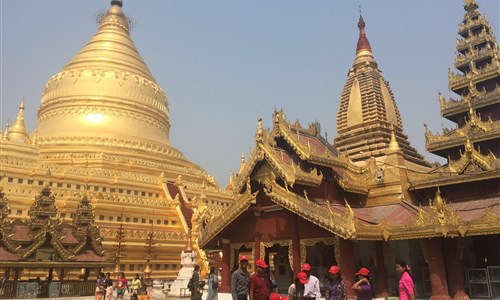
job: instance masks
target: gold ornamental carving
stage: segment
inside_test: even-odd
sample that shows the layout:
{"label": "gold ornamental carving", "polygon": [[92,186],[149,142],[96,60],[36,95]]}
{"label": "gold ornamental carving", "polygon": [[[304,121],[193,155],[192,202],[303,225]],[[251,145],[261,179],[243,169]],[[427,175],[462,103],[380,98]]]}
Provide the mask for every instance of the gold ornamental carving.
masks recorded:
{"label": "gold ornamental carving", "polygon": [[288,247],[288,258],[291,270],[293,271],[294,270],[293,257],[292,240],[278,240],[280,241],[265,242],[261,242],[260,245],[260,259],[264,259],[265,253],[265,248],[269,248],[272,247],[277,244],[283,247]]}

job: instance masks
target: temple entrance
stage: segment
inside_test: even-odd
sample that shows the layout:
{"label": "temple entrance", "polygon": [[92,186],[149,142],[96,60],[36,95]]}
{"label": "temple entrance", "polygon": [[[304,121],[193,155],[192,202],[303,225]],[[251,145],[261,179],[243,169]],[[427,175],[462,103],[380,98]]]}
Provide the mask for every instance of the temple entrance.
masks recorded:
{"label": "temple entrance", "polygon": [[329,269],[332,265],[338,265],[335,257],[334,242],[333,240],[317,241],[311,241],[303,240],[305,252],[305,259],[302,260],[302,263],[306,262],[311,265],[311,275],[315,276],[319,279],[320,283],[320,290],[324,295],[324,284],[327,273]]}
{"label": "temple entrance", "polygon": [[277,285],[277,292],[282,294],[286,294],[290,285],[292,282],[293,272],[292,272],[289,260],[289,246],[282,246],[278,244],[275,244],[270,247],[265,247],[265,260],[269,265],[269,275],[271,279],[274,279]]}

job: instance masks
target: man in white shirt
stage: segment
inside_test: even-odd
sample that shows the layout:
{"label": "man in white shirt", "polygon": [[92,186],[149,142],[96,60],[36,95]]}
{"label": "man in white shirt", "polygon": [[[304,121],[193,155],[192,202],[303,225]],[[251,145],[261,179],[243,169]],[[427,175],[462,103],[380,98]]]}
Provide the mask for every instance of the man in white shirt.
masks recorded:
{"label": "man in white shirt", "polygon": [[303,272],[307,274],[308,280],[304,288],[304,299],[307,300],[320,300],[321,296],[321,295],[318,278],[310,274],[311,267],[308,263],[304,263],[301,268]]}

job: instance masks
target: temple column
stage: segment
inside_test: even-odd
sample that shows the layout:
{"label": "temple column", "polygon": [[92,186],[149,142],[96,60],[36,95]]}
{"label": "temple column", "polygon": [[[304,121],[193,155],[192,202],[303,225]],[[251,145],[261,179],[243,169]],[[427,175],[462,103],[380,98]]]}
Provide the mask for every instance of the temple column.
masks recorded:
{"label": "temple column", "polygon": [[448,292],[446,273],[443,255],[442,242],[442,238],[434,238],[432,239],[427,239],[426,242],[427,258],[428,262],[431,285],[432,294],[429,300],[447,300],[451,299]]}
{"label": "temple column", "polygon": [[447,253],[445,261],[446,265],[446,269],[448,276],[448,283],[449,287],[450,295],[453,295],[453,299],[469,299],[469,296],[465,292],[465,283],[464,268],[462,260],[463,244],[463,239],[459,238],[452,239],[447,239],[443,242],[447,250]]}
{"label": "temple column", "polygon": [[293,267],[292,271],[293,277],[291,279],[293,283],[297,275],[301,270],[301,263],[300,243],[298,223],[298,217],[296,214],[295,219],[295,230],[294,234],[292,238],[292,253]]}
{"label": "temple column", "polygon": [[339,265],[341,272],[343,281],[345,285],[348,299],[354,299],[357,297],[352,289],[352,287],[355,275],[354,262],[355,261],[354,256],[354,243],[350,240],[345,240],[341,238],[339,240],[340,256],[340,260]]}
{"label": "temple column", "polygon": [[390,295],[388,291],[388,282],[386,266],[385,267],[384,246],[385,242],[379,241],[375,241],[375,250],[376,272],[375,277],[377,282],[376,287],[376,296],[380,298],[382,297],[386,297]]}
{"label": "temple column", "polygon": [[221,239],[222,245],[222,266],[221,283],[219,288],[218,291],[224,293],[230,293],[231,289],[231,280],[230,259],[231,255],[230,254],[230,240],[228,239]]}
{"label": "temple column", "polygon": [[[259,230],[256,230],[254,238],[254,263],[255,265],[255,261],[261,258],[260,247],[260,240],[261,234]],[[259,221],[260,213],[262,212],[258,211],[254,211],[254,214],[257,219],[257,224]],[[265,254],[264,252],[263,257]]]}

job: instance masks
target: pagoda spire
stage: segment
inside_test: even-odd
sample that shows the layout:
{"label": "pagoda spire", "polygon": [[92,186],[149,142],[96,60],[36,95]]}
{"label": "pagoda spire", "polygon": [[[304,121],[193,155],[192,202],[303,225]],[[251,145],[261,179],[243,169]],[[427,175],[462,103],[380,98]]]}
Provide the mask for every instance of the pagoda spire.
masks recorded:
{"label": "pagoda spire", "polygon": [[360,15],[358,23],[359,32],[359,36],[356,49],[356,55],[354,63],[355,66],[361,63],[367,63],[365,62],[371,63],[376,65],[373,55],[372,50],[365,31],[366,24],[361,14]]}
{"label": "pagoda spire", "polygon": [[7,136],[8,140],[17,142],[26,143],[30,143],[29,133],[28,132],[24,119],[24,108],[25,110],[24,98],[20,103],[18,115],[15,121],[10,128],[8,133]]}
{"label": "pagoda spire", "polygon": [[395,151],[401,150],[405,159],[425,167],[429,165],[424,159],[410,144],[407,136],[404,132],[401,117],[395,99],[388,82],[384,78],[373,56],[372,50],[366,34],[366,24],[361,13],[358,22],[359,35],[354,62],[348,73],[347,80],[342,91],[340,104],[337,114],[337,130],[338,134],[334,139],[335,147],[347,156],[354,162],[366,161],[372,158],[383,157]]}

